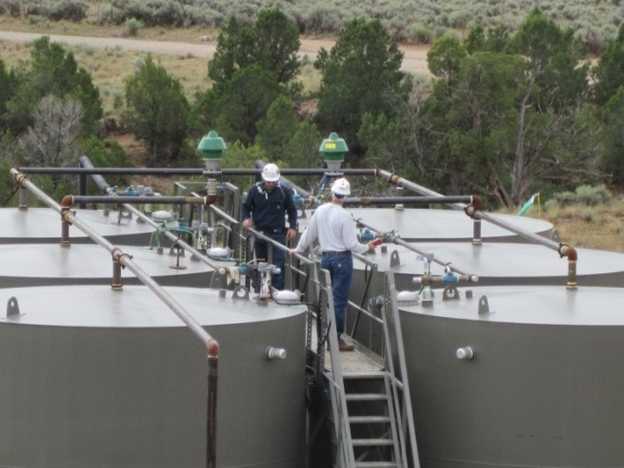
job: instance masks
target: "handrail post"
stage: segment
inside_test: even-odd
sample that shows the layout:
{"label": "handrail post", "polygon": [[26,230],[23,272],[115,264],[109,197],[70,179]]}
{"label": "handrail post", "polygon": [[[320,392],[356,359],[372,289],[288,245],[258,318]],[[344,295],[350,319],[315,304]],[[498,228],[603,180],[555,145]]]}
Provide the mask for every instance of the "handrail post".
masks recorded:
{"label": "handrail post", "polygon": [[61,239],[60,243],[61,247],[67,248],[71,246],[71,243],[69,234],[70,224],[67,218],[67,213],[68,215],[70,211],[70,207],[61,207]]}
{"label": "handrail post", "polygon": [[476,246],[478,246],[482,245],[482,235],[481,231],[482,225],[481,219],[479,217],[475,217],[473,221],[473,235],[472,244]]}
{"label": "handrail post", "polygon": [[208,373],[207,418],[207,445],[206,468],[216,468],[217,428],[217,409],[218,375],[218,355],[214,355],[208,354]]}
{"label": "handrail post", "polygon": [[23,211],[28,209],[28,191],[22,186],[20,186],[18,192],[18,209]]}
{"label": "handrail post", "polygon": [[119,249],[112,254],[113,272],[111,286],[112,289],[117,291],[122,290],[123,286],[122,273],[122,265],[118,255],[122,253]]}
{"label": "handrail post", "polygon": [[[401,391],[403,402],[403,408],[407,421],[407,436],[409,441],[410,449],[409,453],[412,459],[412,466],[415,468],[420,468],[420,461],[417,443],[413,409],[409,384],[409,379],[405,357],[405,353],[400,315],[399,314],[397,292],[394,274],[391,270],[386,273],[386,278],[388,289],[391,322],[393,326],[396,339],[397,351],[397,358],[401,379],[406,379]],[[392,353],[388,358],[393,361],[394,357]]]}

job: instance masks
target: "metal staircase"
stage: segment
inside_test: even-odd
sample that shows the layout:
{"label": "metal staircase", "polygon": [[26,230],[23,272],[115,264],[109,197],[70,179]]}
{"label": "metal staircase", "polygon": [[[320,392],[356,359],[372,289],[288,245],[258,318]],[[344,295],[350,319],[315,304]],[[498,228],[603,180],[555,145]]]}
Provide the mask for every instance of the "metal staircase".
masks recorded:
{"label": "metal staircase", "polygon": [[[412,408],[396,294],[393,272],[386,273],[385,295],[377,303],[381,318],[375,316],[368,311],[363,311],[383,327],[385,350],[384,358],[378,362],[363,358],[365,365],[352,371],[346,357],[352,353],[339,353],[338,338],[333,322],[333,298],[331,294],[329,273],[324,270],[321,279],[321,286],[327,293],[324,298],[326,311],[322,316],[332,318],[319,328],[323,336],[327,336],[329,364],[323,373],[328,381],[335,435],[337,468],[420,468]],[[319,353],[324,353],[320,344]]]}

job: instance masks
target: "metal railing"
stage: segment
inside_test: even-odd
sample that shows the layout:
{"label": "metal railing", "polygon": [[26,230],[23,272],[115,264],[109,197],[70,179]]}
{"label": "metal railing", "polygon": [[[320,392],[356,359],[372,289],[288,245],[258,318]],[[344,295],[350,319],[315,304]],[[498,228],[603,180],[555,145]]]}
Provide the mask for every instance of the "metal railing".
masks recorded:
{"label": "metal railing", "polygon": [[[183,240],[178,236],[165,229],[161,230],[161,225],[135,207],[130,204],[122,204],[123,208],[132,213],[140,219],[162,233],[168,239],[172,242],[172,245],[178,245],[190,252],[199,260],[215,271],[223,270],[223,266],[218,266],[201,252]],[[92,178],[100,190],[105,192],[112,196],[116,196],[112,188],[101,175],[93,174]],[[94,167],[88,157],[84,156],[79,159],[85,168],[92,168]]]}
{"label": "metal railing", "polygon": [[131,256],[100,235],[87,224],[83,222],[67,208],[60,205],[13,167],[9,172],[18,185],[32,194],[47,206],[59,213],[62,221],[63,238],[67,239],[66,235],[70,225],[77,227],[97,244],[107,250],[112,256],[114,271],[113,287],[119,287],[121,284],[115,284],[116,279],[120,281],[120,272],[122,267],[128,268],[150,290],[182,321],[195,337],[201,341],[205,349],[208,363],[207,451],[206,468],[216,468],[216,433],[218,369],[219,355],[219,343],[168,293],[149,276],[138,264],[133,261]]}
{"label": "metal railing", "polygon": [[[474,231],[473,242],[478,246],[481,242],[481,220],[485,220],[495,225],[520,236],[525,239],[543,246],[555,251],[562,257],[567,257],[568,261],[568,279],[566,285],[568,289],[576,289],[576,272],[578,256],[576,249],[568,244],[556,242],[521,228],[498,217],[490,213],[482,211],[477,204],[466,205],[458,203],[448,205],[455,210],[464,210],[474,221]],[[401,177],[388,171],[377,169],[377,175],[390,183],[407,189],[411,191],[429,196],[444,196],[439,193]]]}

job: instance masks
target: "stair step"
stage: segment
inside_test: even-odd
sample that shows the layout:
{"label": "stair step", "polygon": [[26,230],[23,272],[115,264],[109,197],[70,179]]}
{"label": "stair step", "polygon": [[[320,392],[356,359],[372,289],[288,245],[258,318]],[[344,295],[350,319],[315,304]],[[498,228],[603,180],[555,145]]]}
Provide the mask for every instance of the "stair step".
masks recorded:
{"label": "stair step", "polygon": [[395,462],[383,461],[369,461],[365,462],[356,462],[355,465],[356,468],[398,468],[398,466]]}
{"label": "stair step", "polygon": [[385,377],[386,373],[382,371],[375,371],[377,372],[371,371],[373,372],[357,372],[343,373],[343,379],[354,380],[378,379],[382,379]]}
{"label": "stair step", "polygon": [[389,423],[391,419],[387,416],[354,416],[349,418],[349,422],[352,423]]}
{"label": "stair step", "polygon": [[376,439],[370,438],[372,439],[353,439],[352,442],[353,446],[392,446],[393,444],[392,439],[380,438]]}
{"label": "stair step", "polygon": [[346,401],[370,401],[387,400],[386,394],[364,393],[353,393],[349,394],[346,394]]}

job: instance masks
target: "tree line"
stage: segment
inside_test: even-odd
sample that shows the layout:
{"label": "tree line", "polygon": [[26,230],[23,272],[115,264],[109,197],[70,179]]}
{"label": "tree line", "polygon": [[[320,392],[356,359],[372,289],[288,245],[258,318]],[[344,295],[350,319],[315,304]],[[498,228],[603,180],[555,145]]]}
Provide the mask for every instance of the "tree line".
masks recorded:
{"label": "tree line", "polygon": [[[216,53],[207,66],[207,77],[213,86],[188,99],[179,81],[148,55],[125,84],[124,125],[146,144],[146,165],[178,165],[199,164],[193,148],[198,138],[209,129],[216,129],[229,142],[228,165],[248,165],[260,157],[293,167],[322,165],[317,149],[323,136],[334,130],[347,140],[351,150],[346,164],[359,167],[383,167],[448,194],[477,193],[506,206],[517,206],[533,191],[551,192],[572,189],[580,184],[602,182],[622,187],[624,180],[624,27],[592,65],[572,30],[562,28],[535,8],[516,31],[473,27],[463,40],[451,35],[437,39],[428,53],[432,82],[417,79],[401,71],[402,55],[397,43],[377,19],[354,19],[345,25],[331,50],[322,50],[313,64],[322,76],[319,92],[307,95],[298,79],[302,65],[298,25],[278,9],[265,9],[251,23],[229,18],[219,34]],[[0,60],[0,127],[4,165],[10,158],[26,163],[74,164],[78,152],[92,152],[100,164],[128,164],[119,146],[101,137],[102,102],[88,72],[78,67],[71,53],[44,38],[34,43],[29,66],[8,70]]]}

